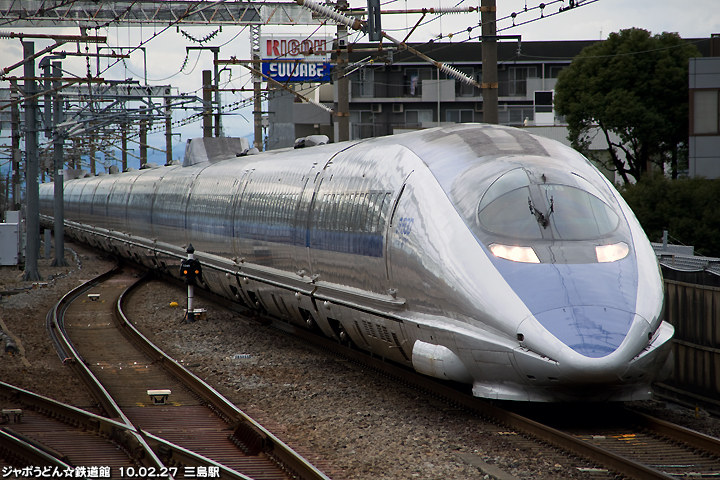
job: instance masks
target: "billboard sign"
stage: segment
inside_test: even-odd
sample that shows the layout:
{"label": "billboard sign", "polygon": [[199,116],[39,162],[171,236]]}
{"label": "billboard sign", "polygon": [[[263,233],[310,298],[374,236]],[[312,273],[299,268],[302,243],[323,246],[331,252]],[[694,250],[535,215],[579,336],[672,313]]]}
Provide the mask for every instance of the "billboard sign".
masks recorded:
{"label": "billboard sign", "polygon": [[330,54],[317,52],[328,52],[332,47],[333,37],[313,37],[299,36],[274,35],[261,37],[260,45],[261,47],[262,73],[279,82],[322,82],[329,81],[331,73]]}

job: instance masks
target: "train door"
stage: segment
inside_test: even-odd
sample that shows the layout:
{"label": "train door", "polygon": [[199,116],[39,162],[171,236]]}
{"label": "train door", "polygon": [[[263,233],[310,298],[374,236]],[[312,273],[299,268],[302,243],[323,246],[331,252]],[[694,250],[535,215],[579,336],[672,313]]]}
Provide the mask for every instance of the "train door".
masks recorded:
{"label": "train door", "polygon": [[252,174],[255,169],[247,169],[241,177],[237,191],[233,201],[234,205],[233,216],[233,252],[235,256],[235,263],[238,270],[233,280],[228,284],[228,288],[238,300],[251,308],[256,308],[257,299],[254,292],[249,291],[247,281],[241,281],[242,274],[240,270],[244,261],[243,247],[247,248],[246,241],[248,226],[247,221],[249,217],[248,213],[249,207],[247,204],[249,187],[252,181]]}
{"label": "train door", "polygon": [[314,201],[315,192],[317,191],[318,182],[321,182],[320,176],[320,172],[314,164],[309,174],[304,178],[302,190],[299,197],[295,215],[293,232],[294,260],[297,272],[303,271],[310,275],[311,271],[308,242],[310,214]]}
{"label": "train door", "polygon": [[[400,188],[398,193],[393,202],[389,215],[388,221],[386,222],[385,243],[386,275],[388,281],[393,282],[391,266],[393,261],[392,255],[393,249],[393,244],[399,242],[398,233],[399,222],[401,224],[401,219],[398,213],[398,208],[409,178],[412,172],[410,172]],[[405,223],[404,217],[402,223]]]}

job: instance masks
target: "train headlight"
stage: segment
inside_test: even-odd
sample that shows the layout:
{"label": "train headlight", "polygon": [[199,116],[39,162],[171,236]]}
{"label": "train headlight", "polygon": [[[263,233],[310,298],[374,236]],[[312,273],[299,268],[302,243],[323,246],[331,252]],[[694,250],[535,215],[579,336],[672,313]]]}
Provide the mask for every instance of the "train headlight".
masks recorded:
{"label": "train headlight", "polygon": [[621,259],[628,255],[629,249],[628,245],[623,242],[613,244],[596,246],[595,249],[598,262],[604,263],[605,262],[613,262]]}
{"label": "train headlight", "polygon": [[489,248],[495,256],[517,262],[532,263],[540,263],[538,258],[532,247],[508,246],[497,244],[492,244]]}

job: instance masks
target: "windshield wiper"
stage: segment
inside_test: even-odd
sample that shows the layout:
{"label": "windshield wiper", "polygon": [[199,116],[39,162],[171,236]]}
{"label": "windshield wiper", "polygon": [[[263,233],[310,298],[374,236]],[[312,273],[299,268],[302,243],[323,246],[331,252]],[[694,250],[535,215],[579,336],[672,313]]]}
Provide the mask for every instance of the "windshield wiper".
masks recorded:
{"label": "windshield wiper", "polygon": [[550,203],[550,207],[547,215],[545,215],[536,208],[534,206],[530,197],[528,197],[528,203],[531,215],[534,215],[537,221],[543,228],[547,228],[549,225],[549,221],[550,217],[554,211],[554,200],[551,196]]}

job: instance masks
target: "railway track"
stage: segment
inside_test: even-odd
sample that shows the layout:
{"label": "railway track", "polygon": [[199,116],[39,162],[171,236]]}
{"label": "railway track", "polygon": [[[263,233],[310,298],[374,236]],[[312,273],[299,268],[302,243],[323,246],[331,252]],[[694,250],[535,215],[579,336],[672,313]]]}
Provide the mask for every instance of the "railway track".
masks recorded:
{"label": "railway track", "polygon": [[[276,328],[412,387],[498,423],[510,431],[497,430],[499,435],[521,435],[532,441],[520,441],[526,448],[533,449],[532,443],[539,441],[568,453],[585,459],[592,464],[575,467],[581,472],[592,474],[592,478],[614,478],[621,477],[640,480],[682,478],[720,478],[720,440],[644,414],[625,409],[599,407],[606,415],[585,407],[568,423],[554,427],[555,418],[567,418],[566,406],[555,408],[544,405],[532,406],[539,421],[471,396],[465,388],[432,379],[374,357],[280,321],[273,321]],[[597,423],[597,418],[603,418],[605,422]],[[537,409],[545,414],[537,415]]]}
{"label": "railway track", "polygon": [[[5,458],[5,463],[0,462],[1,467],[32,468],[40,468],[42,473],[47,468],[61,472],[72,470],[75,477],[74,468],[79,467],[86,471],[96,477],[111,473],[117,474],[132,468],[139,472],[141,468],[153,468],[152,457],[140,458],[142,438],[137,431],[127,424],[64,404],[5,383],[0,381],[0,395],[4,411],[14,411],[6,416],[0,428],[0,458]],[[79,470],[76,476],[86,478]],[[157,472],[164,472],[162,467]]]}
{"label": "railway track", "polygon": [[[538,404],[529,414],[520,414],[487,401],[472,397],[465,387],[433,379],[346,346],[302,328],[298,328],[276,318],[271,323],[276,329],[369,369],[463,409],[472,412],[497,424],[496,434],[513,438],[514,444],[551,458],[570,457],[577,470],[588,474],[595,478],[661,479],[680,478],[720,478],[720,440],[623,407],[618,408],[597,406],[582,407],[575,416],[568,416],[565,405],[557,409]],[[247,313],[238,305],[206,291],[198,293],[239,313]],[[470,464],[475,460],[472,455],[458,454]],[[556,422],[557,417],[573,420],[564,424]],[[514,405],[510,402],[503,405]]]}
{"label": "railway track", "polygon": [[[138,271],[118,267],[78,287],[63,297],[47,316],[47,326],[60,358],[84,380],[102,413],[114,424],[124,426],[125,435],[133,438],[124,471],[113,470],[113,479],[119,472],[122,478],[133,478],[150,471],[167,476],[190,474],[242,479],[329,479],[323,473],[205,383],[163,353],[133,327],[121,309],[129,287],[137,283]],[[66,446],[62,444],[48,449],[62,452]]]}

